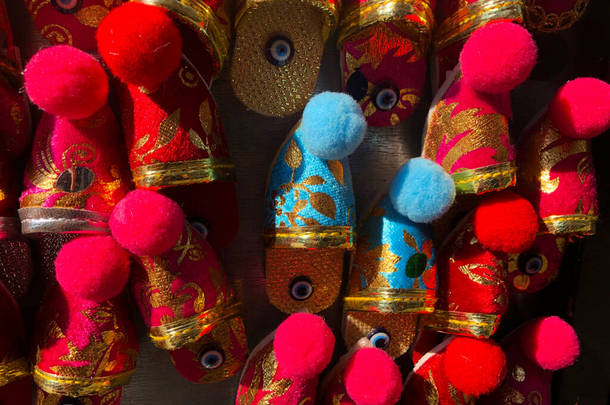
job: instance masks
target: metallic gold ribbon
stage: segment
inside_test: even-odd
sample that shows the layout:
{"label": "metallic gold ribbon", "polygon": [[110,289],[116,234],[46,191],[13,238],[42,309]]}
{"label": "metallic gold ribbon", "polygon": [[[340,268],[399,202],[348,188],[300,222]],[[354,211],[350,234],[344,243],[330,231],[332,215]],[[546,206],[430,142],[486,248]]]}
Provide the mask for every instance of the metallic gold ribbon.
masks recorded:
{"label": "metallic gold ribbon", "polygon": [[434,38],[434,45],[437,50],[442,49],[456,42],[465,40],[471,35],[473,31],[491,21],[498,20],[512,20],[522,24],[524,17],[524,4],[522,0],[480,0],[461,8],[441,23],[436,30]]}
{"label": "metallic gold ribbon", "polygon": [[433,311],[436,300],[433,291],[416,289],[366,289],[355,294],[344,298],[344,311],[361,311],[387,313],[429,313]]}
{"label": "metallic gold ribbon", "polygon": [[[339,13],[341,2],[341,0],[300,0],[320,10],[325,21],[323,25],[322,37],[325,42],[331,34],[334,32],[339,18]],[[234,26],[237,26],[245,13],[259,4],[271,0],[242,0],[235,18]]]}
{"label": "metallic gold ribbon", "polygon": [[87,210],[64,208],[42,207],[26,207],[18,210],[18,213],[21,220],[21,228],[23,234],[43,233],[82,232],[110,233],[107,222],[109,215]]}
{"label": "metallic gold ribbon", "polygon": [[494,165],[487,166],[475,169],[469,169],[456,172],[452,174],[455,184],[457,193],[462,194],[480,194],[485,192],[504,189],[515,184],[517,168],[514,161],[510,161]]}
{"label": "metallic gold ribbon", "polygon": [[589,0],[576,0],[574,7],[559,14],[553,13],[547,13],[544,8],[536,4],[536,0],[525,0],[525,15],[528,28],[547,33],[559,31],[567,29],[574,25],[585,13]]}
{"label": "metallic gold ribbon", "polygon": [[338,29],[338,41],[339,46],[350,36],[372,25],[382,22],[391,22],[400,23],[399,27],[405,36],[416,41],[419,45],[422,55],[425,51],[429,42],[434,22],[434,14],[428,0],[369,0],[363,3],[357,0],[344,10]]}
{"label": "metallic gold ribbon", "polygon": [[223,67],[228,55],[230,44],[230,28],[230,24],[223,26],[213,10],[202,0],[134,0],[139,2],[166,8],[177,16],[182,21],[193,28],[197,33],[201,40],[211,51],[216,63],[215,76],[219,74]]}
{"label": "metallic gold ribbon", "polygon": [[542,219],[549,233],[554,234],[569,234],[592,235],[596,233],[596,224],[598,220],[598,216],[583,214],[569,214],[567,215],[556,215],[548,216]]}
{"label": "metallic gold ribbon", "polygon": [[161,163],[139,166],[133,170],[133,177],[136,187],[151,188],[159,188],[217,181],[235,181],[234,164],[229,159],[223,158],[205,158],[207,159]]}
{"label": "metallic gold ribbon", "polygon": [[130,370],[119,374],[108,376],[87,378],[83,377],[60,376],[46,372],[35,366],[33,375],[35,383],[39,388],[48,393],[67,396],[76,397],[96,395],[102,395],[118,387],[128,384],[135,370]]}
{"label": "metallic gold ribbon", "polygon": [[17,380],[30,374],[29,367],[29,363],[26,358],[22,357],[11,361],[0,363],[0,387],[7,385]]}
{"label": "metallic gold ribbon", "polygon": [[166,350],[175,350],[187,344],[197,340],[202,336],[202,331],[222,321],[238,316],[240,313],[241,303],[237,301],[232,302],[224,305],[218,305],[206,311],[188,318],[179,320],[162,325],[150,328],[149,335],[154,345]]}
{"label": "metallic gold ribbon", "polygon": [[440,332],[452,334],[477,337],[478,338],[489,337],[494,334],[500,322],[501,316],[496,314],[470,313],[453,311],[436,310],[435,312],[422,316],[422,323],[426,328],[433,329]]}
{"label": "metallic gold ribbon", "polygon": [[355,249],[355,232],[352,226],[306,226],[298,227],[281,227],[266,231],[263,235],[265,246],[273,248],[339,248],[351,250]]}

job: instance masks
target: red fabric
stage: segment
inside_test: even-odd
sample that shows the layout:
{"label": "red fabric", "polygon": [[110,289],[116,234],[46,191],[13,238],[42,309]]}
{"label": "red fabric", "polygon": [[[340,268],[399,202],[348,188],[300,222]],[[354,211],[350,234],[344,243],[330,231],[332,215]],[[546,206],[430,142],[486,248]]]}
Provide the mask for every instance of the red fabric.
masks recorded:
{"label": "red fabric", "polygon": [[6,405],[17,404],[23,404],[27,405],[32,403],[32,386],[33,382],[31,376],[26,376],[0,387],[0,404]]}
{"label": "red fabric", "polygon": [[111,71],[124,82],[137,86],[142,86],[149,91],[154,91],[179,66],[182,50],[182,40],[179,32],[164,8],[140,3],[127,3],[114,10],[102,21],[97,32],[98,49]]}
{"label": "red fabric", "polygon": [[320,374],[329,363],[331,359],[335,342],[335,338],[331,330],[321,317],[307,313],[297,313],[290,316],[283,322],[277,328],[273,345],[276,358],[282,372],[292,378],[308,379]]}
{"label": "red fabric", "polygon": [[55,46],[40,50],[29,61],[24,71],[25,87],[30,99],[43,110],[50,114],[71,119],[83,119],[91,116],[106,104],[108,93],[108,81],[105,71],[96,59],[84,52],[76,48],[68,46]]}
{"label": "red fabric", "polygon": [[[42,2],[35,0],[24,0],[35,25],[45,39],[54,45],[72,45],[87,52],[96,52],[95,32],[102,18],[113,8],[121,4],[124,0],[87,0],[68,2]],[[62,7],[61,3],[69,3]]]}
{"label": "red fabric", "polygon": [[124,248],[137,255],[161,255],[176,245],[184,229],[184,214],[176,202],[155,192],[146,190],[134,190],[127,194],[115,207],[110,218],[109,224],[114,237]]}
{"label": "red fabric", "polygon": [[101,302],[108,300],[118,295],[123,289],[128,281],[130,261],[128,252],[122,249],[111,236],[89,236],[75,239],[65,244],[58,253],[55,262],[56,278],[63,289],[69,294],[92,301]]}

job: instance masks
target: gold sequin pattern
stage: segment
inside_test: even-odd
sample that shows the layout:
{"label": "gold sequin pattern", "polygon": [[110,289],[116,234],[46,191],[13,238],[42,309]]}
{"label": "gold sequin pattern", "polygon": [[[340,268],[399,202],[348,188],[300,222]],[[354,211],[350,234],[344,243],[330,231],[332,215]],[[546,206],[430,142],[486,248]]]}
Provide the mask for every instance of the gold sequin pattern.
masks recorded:
{"label": "gold sequin pattern", "polygon": [[396,358],[407,352],[413,342],[418,329],[419,314],[385,314],[370,312],[359,312],[347,311],[344,315],[343,334],[347,347],[352,347],[360,339],[364,337],[368,337],[371,332],[379,328],[383,328],[390,336],[390,343],[386,350],[391,357]]}
{"label": "gold sequin pattern", "polygon": [[29,245],[27,241],[20,239],[4,239],[0,241],[0,279],[16,299],[19,299],[25,295],[29,286],[32,269],[31,255]]}
{"label": "gold sequin pattern", "polygon": [[[284,116],[292,114],[302,109],[313,94],[317,80],[324,46],[323,29],[324,18],[320,10],[301,0],[269,0],[250,7],[245,11],[236,27],[236,37],[230,71],[230,76],[234,92],[239,100],[247,107],[261,114],[272,116]],[[294,55],[287,65],[277,67],[268,61],[265,53],[268,40],[275,36],[284,36],[290,39],[294,48]]]}
{"label": "gold sequin pattern", "polygon": [[[314,313],[320,312],[334,303],[339,294],[342,281],[345,251],[341,249],[302,249],[272,248],[266,250],[265,268],[266,272],[266,291],[271,303],[285,313],[293,313],[305,310]],[[290,294],[292,280],[300,276],[305,276],[312,282],[313,292],[309,299],[300,301],[292,298]]]}
{"label": "gold sequin pattern", "polygon": [[559,14],[547,12],[543,7],[537,4],[537,0],[525,0],[525,17],[528,28],[546,33],[550,33],[567,29],[573,26],[585,13],[589,0],[576,0],[572,8]]}

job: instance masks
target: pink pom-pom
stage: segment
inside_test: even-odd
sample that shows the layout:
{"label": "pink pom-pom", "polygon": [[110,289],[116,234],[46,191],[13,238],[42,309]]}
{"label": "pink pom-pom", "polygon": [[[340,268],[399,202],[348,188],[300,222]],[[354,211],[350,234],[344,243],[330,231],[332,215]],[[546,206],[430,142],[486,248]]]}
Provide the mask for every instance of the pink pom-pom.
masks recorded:
{"label": "pink pom-pom", "polygon": [[549,106],[548,113],[553,124],[562,134],[573,138],[590,139],[604,132],[610,128],[610,84],[594,78],[578,78],[568,82],[559,89]]}
{"label": "pink pom-pom", "polygon": [[473,218],[473,229],[476,236],[483,246],[490,250],[508,253],[520,253],[530,248],[534,243],[539,226],[537,214],[531,204],[524,198],[510,191],[505,191],[488,196],[476,207]]}
{"label": "pink pom-pom", "polygon": [[524,353],[527,357],[542,368],[548,370],[558,370],[564,368],[573,364],[579,356],[580,350],[579,340],[572,326],[557,316],[552,316],[535,320],[526,325],[521,333],[520,338],[521,346]]}
{"label": "pink pom-pom", "polygon": [[154,91],[178,66],[181,58],[182,48],[182,40],[179,32],[164,8],[135,2],[125,4],[111,11],[102,21],[97,31],[98,50],[112,72],[124,82],[143,87],[150,91]]}
{"label": "pink pom-pom", "polygon": [[321,373],[331,360],[335,342],[335,338],[331,330],[320,316],[307,313],[297,313],[289,316],[285,321],[280,324],[275,333],[273,346],[279,369],[288,377],[299,379],[310,379]]}
{"label": "pink pom-pom", "polygon": [[499,22],[486,25],[476,30],[466,42],[460,55],[460,67],[464,78],[471,87],[478,91],[489,93],[503,93],[508,92],[527,79],[537,60],[537,47],[531,36],[526,29],[516,24],[507,22]]}
{"label": "pink pom-pom", "polygon": [[124,289],[129,277],[129,254],[117,244],[111,236],[87,236],[75,239],[65,244],[59,251],[55,261],[56,278],[63,290],[70,294],[92,301],[101,302],[117,296]]}
{"label": "pink pom-pom", "polygon": [[71,46],[61,45],[40,50],[31,59],[24,70],[25,87],[30,99],[43,110],[53,115],[73,119],[82,119],[90,116],[106,104],[109,88],[106,74],[102,67],[96,59],[84,52]]}
{"label": "pink pom-pom", "polygon": [[113,209],[109,223],[113,235],[124,248],[137,255],[143,255],[154,256],[162,254],[175,246],[184,228],[184,213],[178,204],[172,200],[154,191],[142,190],[134,190],[127,194]]}
{"label": "pink pom-pom", "polygon": [[390,356],[384,351],[378,348],[367,347],[357,350],[350,359],[345,369],[343,376],[347,393],[354,402],[359,405],[376,405],[395,404],[400,398],[402,390],[402,377],[399,368]]}
{"label": "pink pom-pom", "polygon": [[456,337],[449,344],[443,357],[443,364],[445,373],[450,383],[461,392],[470,395],[479,396],[490,392],[497,388],[502,381],[506,371],[506,357],[500,346],[491,340],[460,337]]}

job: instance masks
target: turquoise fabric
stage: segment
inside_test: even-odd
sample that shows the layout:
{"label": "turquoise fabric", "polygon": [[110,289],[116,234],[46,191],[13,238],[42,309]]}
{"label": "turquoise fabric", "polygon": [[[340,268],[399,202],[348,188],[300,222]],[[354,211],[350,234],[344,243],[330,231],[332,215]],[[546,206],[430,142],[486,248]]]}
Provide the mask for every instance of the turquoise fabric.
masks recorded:
{"label": "turquoise fabric", "polygon": [[319,158],[308,152],[303,143],[301,133],[298,128],[292,137],[286,141],[273,165],[266,194],[265,221],[265,229],[270,229],[282,227],[307,226],[354,226],[356,216],[351,176],[348,159],[330,161]]}

